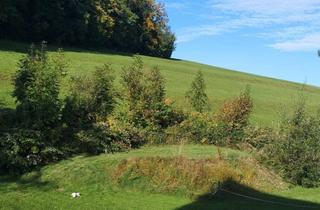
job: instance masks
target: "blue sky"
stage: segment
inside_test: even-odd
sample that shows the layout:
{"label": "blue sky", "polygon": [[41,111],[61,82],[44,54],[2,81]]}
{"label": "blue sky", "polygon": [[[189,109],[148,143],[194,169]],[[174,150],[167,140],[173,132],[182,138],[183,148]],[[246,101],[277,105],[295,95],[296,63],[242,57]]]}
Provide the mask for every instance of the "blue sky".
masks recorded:
{"label": "blue sky", "polygon": [[159,0],[165,4],[170,21],[171,30],[177,35],[177,48],[172,57],[184,59],[256,74],[320,86],[320,60],[317,56],[317,51],[320,47],[320,0]]}

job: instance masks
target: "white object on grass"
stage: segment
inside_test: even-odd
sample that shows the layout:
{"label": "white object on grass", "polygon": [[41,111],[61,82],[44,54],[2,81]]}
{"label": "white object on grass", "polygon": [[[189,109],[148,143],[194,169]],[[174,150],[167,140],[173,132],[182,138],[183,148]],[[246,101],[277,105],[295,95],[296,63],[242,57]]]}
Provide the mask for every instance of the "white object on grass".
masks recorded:
{"label": "white object on grass", "polygon": [[71,195],[73,198],[80,197],[80,193],[78,192],[73,192]]}

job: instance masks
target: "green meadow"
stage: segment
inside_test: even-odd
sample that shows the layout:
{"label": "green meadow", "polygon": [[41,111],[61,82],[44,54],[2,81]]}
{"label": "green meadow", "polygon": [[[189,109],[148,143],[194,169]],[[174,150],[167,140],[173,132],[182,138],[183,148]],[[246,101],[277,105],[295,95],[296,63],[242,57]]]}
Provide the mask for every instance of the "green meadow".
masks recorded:
{"label": "green meadow", "polygon": [[[317,110],[320,106],[320,88],[296,83],[258,76],[201,64],[180,60],[171,60],[142,56],[146,68],[151,68],[157,65],[165,77],[168,97],[176,103],[176,105],[186,109],[190,109],[190,107],[186,106],[185,93],[188,89],[197,71],[202,70],[204,75],[212,110],[216,110],[225,101],[236,96],[248,85],[251,87],[252,97],[255,105],[252,117],[252,122],[258,124],[272,126],[278,123],[281,113],[287,113],[292,107],[299,95],[303,94],[307,101],[308,107],[313,111]],[[127,54],[117,54],[112,52],[94,51],[86,51],[78,49],[68,48],[64,49],[68,64],[68,75],[65,79],[63,86],[63,91],[68,91],[68,77],[76,75],[89,75],[96,67],[107,63],[111,64],[118,79],[121,72],[122,67],[131,63],[133,55]],[[5,105],[11,107],[15,105],[14,100],[11,96],[12,88],[12,77],[17,68],[17,63],[23,56],[28,49],[29,45],[12,42],[8,42],[0,41],[0,98],[4,100]],[[56,48],[53,47],[50,49],[55,52]]]}
{"label": "green meadow", "polygon": [[[306,206],[312,209],[320,209],[320,189],[305,189],[297,187],[282,191],[276,190],[269,193],[255,193],[256,198],[280,202],[289,205],[296,205],[298,207],[260,202],[253,200],[235,196],[224,192],[214,199],[199,200],[178,194],[166,193],[153,193],[130,187],[119,186],[113,183],[112,178],[112,170],[120,161],[128,158],[141,157],[161,156],[166,157],[179,155],[197,159],[211,157],[217,155],[217,148],[213,146],[189,145],[184,146],[169,146],[145,147],[125,153],[107,154],[92,157],[80,156],[54,164],[45,167],[38,171],[32,172],[16,179],[3,177],[0,180],[0,209],[6,210],[53,209],[81,209],[86,210],[90,209],[105,210],[135,209],[144,210],[164,210],[168,209],[183,210],[193,209],[216,210],[224,210],[233,209],[246,210],[251,209],[268,210],[272,209],[277,210],[293,210],[308,209],[299,206]],[[221,148],[224,157],[240,158],[251,155],[234,150]],[[71,192],[80,192],[81,196],[75,199],[71,197]]]}

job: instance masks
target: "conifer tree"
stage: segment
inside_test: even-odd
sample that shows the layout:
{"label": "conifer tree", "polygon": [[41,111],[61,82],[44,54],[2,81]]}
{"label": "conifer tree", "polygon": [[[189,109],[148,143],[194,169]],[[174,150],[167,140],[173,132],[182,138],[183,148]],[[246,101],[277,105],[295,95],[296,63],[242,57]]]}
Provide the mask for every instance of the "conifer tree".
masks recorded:
{"label": "conifer tree", "polygon": [[186,93],[186,97],[189,101],[192,106],[196,111],[201,113],[209,110],[209,101],[208,97],[206,93],[206,87],[202,72],[200,71],[198,71],[196,76],[193,82],[192,82],[190,90]]}

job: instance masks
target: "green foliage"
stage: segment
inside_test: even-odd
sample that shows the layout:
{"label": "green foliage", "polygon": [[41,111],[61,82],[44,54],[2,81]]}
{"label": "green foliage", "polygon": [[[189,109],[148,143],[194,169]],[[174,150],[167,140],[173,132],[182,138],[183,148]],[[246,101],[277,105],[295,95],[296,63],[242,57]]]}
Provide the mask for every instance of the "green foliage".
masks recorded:
{"label": "green foliage", "polygon": [[13,95],[17,100],[17,115],[19,116],[21,123],[24,127],[31,128],[39,130],[44,129],[49,127],[53,128],[58,126],[61,116],[60,112],[61,106],[61,102],[59,98],[61,78],[64,72],[65,64],[62,60],[61,51],[58,52],[58,56],[52,59],[48,58],[45,47],[45,44],[42,44],[42,48],[39,50],[31,48],[30,52],[20,61],[19,68],[14,80],[15,89]]}
{"label": "green foliage", "polygon": [[114,88],[114,78],[111,67],[109,65],[105,65],[102,67],[97,68],[94,73],[92,78],[84,77],[78,77],[72,78],[71,83],[70,90],[71,94],[66,98],[65,102],[65,106],[63,110],[63,120],[69,128],[78,129],[90,127],[94,123],[104,119],[110,115],[114,109],[116,102],[117,94]]}
{"label": "green foliage", "polygon": [[297,104],[295,112],[291,116],[284,119],[281,125],[281,129],[277,139],[265,149],[263,154],[264,158],[264,161],[278,169],[285,178],[292,183],[308,187],[318,186],[320,182],[320,142],[319,138],[320,134],[320,117],[308,115],[306,112],[304,102]]}
{"label": "green foliage", "polygon": [[173,106],[170,102],[165,100],[166,93],[165,92],[165,81],[158,68],[154,68],[150,70],[144,71],[143,67],[143,63],[140,57],[135,57],[133,64],[123,69],[122,78],[122,83],[126,93],[126,102],[129,108],[128,119],[136,126],[144,128],[148,126],[154,127],[165,128],[180,122],[184,119],[183,114],[173,108]]}
{"label": "green foliage", "polygon": [[[249,140],[245,139],[250,135],[248,127],[249,123],[249,116],[252,110],[252,101],[248,90],[246,90],[237,97],[228,102],[226,102],[216,114],[204,113],[199,112],[193,113],[189,113],[184,121],[173,128],[169,130],[169,138],[172,142],[172,134],[176,138],[175,142],[183,140],[188,142],[199,143],[208,143],[222,146],[237,147],[241,147]],[[251,134],[255,136],[259,134]],[[251,142],[249,143],[256,144]]]}
{"label": "green foliage", "polygon": [[[14,81],[15,88],[13,94],[16,99],[17,107],[14,114],[9,110],[1,110],[1,114],[4,120],[8,120],[7,126],[5,127],[6,131],[1,133],[1,142],[0,157],[2,164],[0,167],[8,171],[15,173],[23,172],[59,159],[64,155],[60,148],[62,131],[61,116],[61,112],[62,104],[59,98],[61,79],[65,72],[66,64],[61,50],[59,50],[55,56],[48,57],[47,55],[45,43],[43,43],[40,50],[36,49],[32,47],[29,53],[20,61],[18,70],[15,76]],[[9,122],[13,120],[16,122]]]}
{"label": "green foliage", "polygon": [[191,85],[191,89],[186,93],[186,97],[189,101],[192,106],[196,111],[201,113],[209,110],[209,100],[207,95],[205,91],[206,88],[202,72],[200,71],[199,70],[194,80]]}
{"label": "green foliage", "polygon": [[97,155],[103,153],[117,152],[130,148],[130,145],[127,145],[125,141],[122,140],[124,139],[119,139],[115,138],[107,125],[108,124],[101,123],[97,123],[99,124],[94,124],[91,128],[86,130],[82,130],[77,133],[76,134],[76,139],[78,142],[77,146],[80,152],[84,152],[90,154]]}
{"label": "green foliage", "polygon": [[116,103],[117,94],[114,88],[114,77],[110,65],[104,65],[104,66],[96,69],[92,78],[84,77],[73,78],[72,81],[70,90],[71,94],[66,98],[63,113],[63,121],[66,125],[65,134],[65,138],[73,139],[67,144],[77,152],[86,152],[92,154],[98,154],[104,152],[111,152],[119,149],[115,144],[115,137],[114,139],[108,126],[103,123],[114,110]]}
{"label": "green foliage", "polygon": [[15,88],[13,94],[17,102],[16,115],[18,119],[18,124],[20,128],[32,129],[41,132],[44,141],[49,145],[54,145],[60,140],[61,118],[61,112],[62,104],[59,97],[61,79],[64,73],[66,65],[61,51],[59,51],[55,57],[48,57],[46,51],[46,47],[43,42],[41,49],[39,50],[32,47],[29,53],[20,61],[19,68],[14,79]]}
{"label": "green foliage", "polygon": [[163,5],[153,0],[136,0],[132,1],[118,0],[89,0],[85,1],[81,0],[73,1],[68,0],[46,1],[39,1],[27,0],[21,1],[13,0],[11,1],[5,0],[0,1],[0,25],[1,27],[0,38],[13,39],[21,41],[37,41],[46,40],[51,43],[99,47],[125,51],[162,57],[169,58],[175,48],[175,37],[168,25],[168,18]]}
{"label": "green foliage", "polygon": [[274,142],[278,137],[278,133],[277,129],[267,128],[269,127],[263,127],[250,125],[245,128],[245,137],[239,146],[241,149],[255,151],[260,151],[264,149],[267,145],[271,144],[275,143]]}
{"label": "green foliage", "polygon": [[203,114],[197,112],[195,113],[190,113],[186,119],[182,122],[179,125],[175,126],[175,130],[172,131],[175,133],[169,133],[170,135],[174,134],[176,139],[176,141],[182,141],[180,140],[186,141],[189,143],[215,143],[216,138],[215,137],[215,130],[216,124],[214,118],[211,116],[213,115]]}
{"label": "green foliage", "polygon": [[0,134],[0,170],[5,173],[18,174],[34,169],[49,163],[60,159],[63,157],[63,153],[57,149],[53,147],[49,146],[43,141],[44,137],[40,131],[36,131],[19,129],[11,133],[4,133]]}
{"label": "green foliage", "polygon": [[225,144],[234,145],[240,143],[240,141],[244,139],[245,133],[245,129],[249,123],[249,118],[253,108],[253,103],[250,95],[250,91],[247,87],[247,89],[234,99],[223,104],[216,116],[219,123],[221,127],[224,127],[225,132],[226,136],[225,137],[226,141]]}

